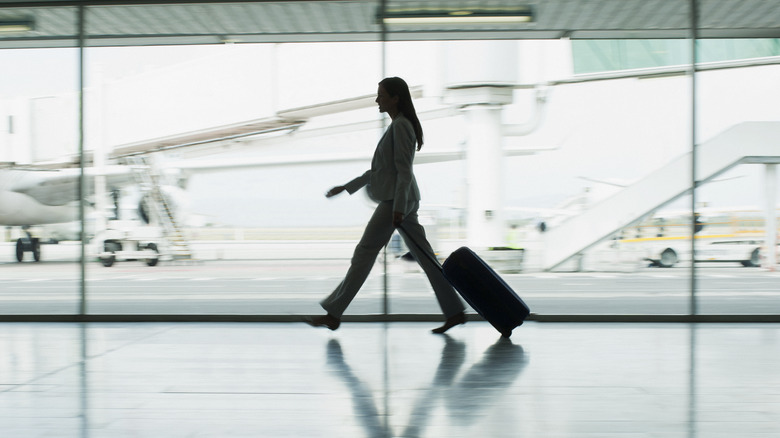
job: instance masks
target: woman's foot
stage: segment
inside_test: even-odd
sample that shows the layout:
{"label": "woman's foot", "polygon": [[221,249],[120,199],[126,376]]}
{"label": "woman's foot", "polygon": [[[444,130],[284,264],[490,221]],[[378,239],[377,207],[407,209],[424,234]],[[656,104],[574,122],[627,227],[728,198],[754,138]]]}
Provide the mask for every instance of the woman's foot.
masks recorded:
{"label": "woman's foot", "polygon": [[438,334],[442,334],[451,328],[457,325],[465,324],[466,320],[465,314],[466,313],[462,312],[460,313],[448,318],[445,322],[445,324],[438,328],[432,329],[432,332]]}
{"label": "woman's foot", "polygon": [[305,318],[305,322],[310,325],[316,327],[324,326],[333,331],[339,328],[340,324],[340,320],[337,318],[329,314],[322,316]]}

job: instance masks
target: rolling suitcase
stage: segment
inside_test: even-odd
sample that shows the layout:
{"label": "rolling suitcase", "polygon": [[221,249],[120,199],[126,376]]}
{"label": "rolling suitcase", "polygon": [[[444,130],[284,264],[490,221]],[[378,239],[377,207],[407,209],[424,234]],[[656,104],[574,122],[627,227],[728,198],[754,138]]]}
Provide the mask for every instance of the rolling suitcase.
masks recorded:
{"label": "rolling suitcase", "polygon": [[452,253],[443,263],[442,270],[445,277],[472,308],[476,311],[505,337],[510,337],[513,329],[523,323],[530,313],[529,307],[495,271],[475,253],[467,247],[461,247]]}
{"label": "rolling suitcase", "polygon": [[[437,260],[433,259],[436,265],[440,267],[444,276],[472,308],[476,311],[505,337],[510,337],[514,328],[522,324],[530,313],[530,309],[525,303],[512,289],[490,266],[468,247],[462,247],[454,251],[441,266]],[[411,242],[421,250],[420,245],[416,242]],[[408,237],[408,233],[403,233]]]}

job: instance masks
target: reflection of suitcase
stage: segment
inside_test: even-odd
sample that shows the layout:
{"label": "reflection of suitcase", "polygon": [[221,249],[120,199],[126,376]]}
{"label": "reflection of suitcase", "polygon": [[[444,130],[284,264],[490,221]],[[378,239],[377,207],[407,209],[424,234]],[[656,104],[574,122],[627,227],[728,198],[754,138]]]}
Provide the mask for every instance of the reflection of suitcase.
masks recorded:
{"label": "reflection of suitcase", "polygon": [[476,254],[470,249],[466,247],[461,247],[450,255],[445,261],[442,267],[444,276],[469,304],[475,310],[486,320],[492,324],[505,338],[511,336],[512,330],[523,323],[530,313],[530,309],[502,278]]}

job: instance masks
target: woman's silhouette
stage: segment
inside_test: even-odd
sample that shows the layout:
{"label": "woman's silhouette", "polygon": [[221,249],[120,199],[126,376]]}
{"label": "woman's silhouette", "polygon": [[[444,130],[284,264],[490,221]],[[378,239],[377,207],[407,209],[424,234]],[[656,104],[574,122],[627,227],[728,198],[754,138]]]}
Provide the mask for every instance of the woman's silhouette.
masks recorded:
{"label": "woman's silhouette", "polygon": [[[351,259],[351,265],[343,281],[320,304],[327,311],[326,315],[307,319],[309,325],[326,327],[335,331],[339,326],[342,315],[367,278],[380,250],[389,240],[397,226],[399,231],[429,279],[446,320],[444,325],[432,330],[436,333],[443,333],[453,326],[465,323],[464,305],[454,290],[443,276],[439,267],[435,263],[435,255],[418,220],[420,194],[413,172],[412,166],[415,150],[420,150],[423,143],[422,127],[416,114],[408,86],[403,79],[396,77],[384,78],[379,84],[376,101],[380,112],[387,113],[392,121],[377,145],[369,171],[342,186],[336,186],[327,192],[326,197],[332,197],[346,190],[350,195],[366,185],[369,194],[378,204]],[[417,243],[410,244],[409,239]]]}

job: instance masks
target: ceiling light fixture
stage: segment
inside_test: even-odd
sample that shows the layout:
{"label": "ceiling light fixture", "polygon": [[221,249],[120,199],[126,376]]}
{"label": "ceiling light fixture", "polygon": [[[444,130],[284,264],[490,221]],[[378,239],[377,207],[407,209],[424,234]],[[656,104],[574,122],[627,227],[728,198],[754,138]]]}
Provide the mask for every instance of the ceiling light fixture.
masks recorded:
{"label": "ceiling light fixture", "polygon": [[476,8],[456,9],[411,9],[407,8],[401,9],[389,9],[379,13],[377,19],[389,25],[421,25],[460,24],[511,24],[533,22],[533,12],[530,6],[518,6],[518,7],[495,9]]}
{"label": "ceiling light fixture", "polygon": [[23,32],[32,31],[34,28],[34,20],[31,18],[26,18],[6,19],[0,18],[0,32],[4,33],[19,32]]}

